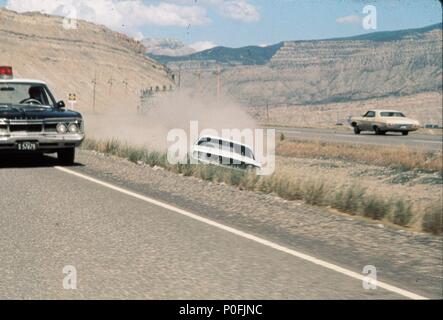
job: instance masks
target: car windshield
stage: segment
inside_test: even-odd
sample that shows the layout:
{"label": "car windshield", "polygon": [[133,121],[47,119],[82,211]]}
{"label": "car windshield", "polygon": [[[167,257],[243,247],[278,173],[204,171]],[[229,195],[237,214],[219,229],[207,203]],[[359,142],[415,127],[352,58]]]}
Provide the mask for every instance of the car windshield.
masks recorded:
{"label": "car windshield", "polygon": [[405,115],[403,113],[399,112],[381,112],[381,117],[405,117]]}
{"label": "car windshield", "polygon": [[0,104],[7,105],[11,104],[12,105],[34,106],[43,107],[54,107],[54,101],[47,88],[44,84],[18,83],[0,83]]}
{"label": "car windshield", "polygon": [[200,140],[198,144],[200,146],[220,149],[221,150],[236,153],[238,154],[255,160],[255,158],[251,149],[245,146],[231,142],[217,139],[205,138],[201,140]]}

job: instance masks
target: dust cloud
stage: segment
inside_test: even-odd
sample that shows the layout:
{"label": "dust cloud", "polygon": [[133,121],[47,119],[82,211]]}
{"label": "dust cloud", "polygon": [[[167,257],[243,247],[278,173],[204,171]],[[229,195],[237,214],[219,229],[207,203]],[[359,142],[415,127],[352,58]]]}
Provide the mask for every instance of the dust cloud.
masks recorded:
{"label": "dust cloud", "polygon": [[84,112],[86,134],[88,138],[104,140],[115,139],[133,145],[146,147],[151,150],[166,151],[168,147],[167,136],[169,131],[173,129],[182,129],[189,134],[191,121],[198,121],[199,132],[205,129],[215,129],[221,134],[221,129],[257,129],[257,122],[247,114],[246,109],[232,99],[225,97],[218,98],[211,95],[204,95],[192,90],[181,90],[173,92],[162,93],[155,97],[149,98],[146,102],[139,106],[139,113],[134,106],[118,106],[103,108],[100,113]]}

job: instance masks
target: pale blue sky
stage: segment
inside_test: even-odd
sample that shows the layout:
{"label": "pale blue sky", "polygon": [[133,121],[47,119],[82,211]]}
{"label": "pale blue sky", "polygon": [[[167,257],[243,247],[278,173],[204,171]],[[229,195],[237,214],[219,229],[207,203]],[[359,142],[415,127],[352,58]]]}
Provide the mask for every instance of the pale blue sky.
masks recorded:
{"label": "pale blue sky", "polygon": [[[188,44],[199,42],[210,42],[215,44],[236,47],[250,45],[274,44],[283,40],[299,40],[328,38],[355,35],[370,32],[363,29],[362,24],[356,21],[356,17],[347,23],[338,23],[337,18],[354,16],[363,17],[362,9],[366,4],[376,5],[378,27],[376,31],[392,30],[421,27],[440,22],[442,18],[441,3],[437,0],[389,0],[379,1],[349,0],[231,0],[227,1],[217,0],[180,0],[152,1],[144,0],[141,5],[150,9],[145,12],[147,18],[140,16],[138,21],[133,14],[123,18],[123,22],[118,25],[111,20],[106,20],[106,16],[102,17],[96,21],[134,36],[138,32],[146,37],[163,38],[177,38]],[[159,16],[166,11],[155,11],[156,7],[165,2],[174,5],[173,10],[180,19],[172,21],[160,20]],[[8,5],[12,8],[19,8],[23,11],[23,3],[29,3],[29,8],[44,10],[42,6],[46,1],[28,0],[10,0]],[[226,4],[247,4],[246,11],[236,12],[236,6],[226,7]],[[73,1],[75,5],[82,5],[78,10],[84,10],[89,4],[87,0]],[[72,0],[53,0],[62,3],[71,3]],[[192,8],[196,13],[186,13],[187,8]],[[101,0],[113,3],[123,2],[116,0]],[[126,22],[130,25],[132,21],[136,21],[130,26],[120,26]],[[4,6],[7,0],[0,0],[0,5]],[[97,0],[91,0],[89,3],[97,3]],[[50,13],[56,9],[47,9]],[[102,13],[102,9],[94,9]],[[89,15],[89,20],[95,19]]]}
{"label": "pale blue sky", "polygon": [[361,34],[374,31],[366,31],[361,23],[349,24],[340,24],[335,21],[341,17],[353,15],[365,16],[362,12],[363,8],[366,4],[374,4],[377,9],[377,17],[378,31],[412,28],[425,26],[443,21],[440,2],[431,0],[395,0],[373,1],[336,0],[258,0],[251,2],[259,8],[261,18],[258,22],[246,23],[231,21],[222,18],[215,13],[210,16],[214,19],[214,23],[208,26],[194,27],[189,30],[177,28],[164,28],[146,29],[145,34],[154,37],[175,37],[190,43],[197,41],[209,40],[221,45],[238,47],[253,44],[274,44],[284,40],[304,40],[329,38]]}

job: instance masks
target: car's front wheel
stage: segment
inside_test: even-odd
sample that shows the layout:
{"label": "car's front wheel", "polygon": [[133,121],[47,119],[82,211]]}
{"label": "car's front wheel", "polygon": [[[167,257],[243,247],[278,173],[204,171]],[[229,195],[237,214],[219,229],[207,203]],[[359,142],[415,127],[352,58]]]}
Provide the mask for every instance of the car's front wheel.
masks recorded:
{"label": "car's front wheel", "polygon": [[403,131],[402,134],[404,136],[406,136],[410,133],[407,131]]}
{"label": "car's front wheel", "polygon": [[354,132],[357,136],[358,135],[362,132],[361,131],[357,125],[355,126],[354,127]]}
{"label": "car's front wheel", "polygon": [[67,148],[65,149],[60,149],[57,153],[59,162],[64,165],[70,165],[74,164],[75,158],[75,148]]}

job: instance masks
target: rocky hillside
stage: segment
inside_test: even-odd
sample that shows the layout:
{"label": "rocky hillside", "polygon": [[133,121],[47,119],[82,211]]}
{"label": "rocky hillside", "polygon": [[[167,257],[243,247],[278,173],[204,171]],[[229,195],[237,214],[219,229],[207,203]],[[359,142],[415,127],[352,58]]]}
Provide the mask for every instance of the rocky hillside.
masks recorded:
{"label": "rocky hillside", "polygon": [[[233,96],[249,106],[280,105],[290,105],[328,103],[407,95],[423,92],[441,91],[442,85],[442,24],[437,24],[426,28],[374,33],[348,38],[312,41],[285,41],[265,64],[245,65],[224,68],[222,76],[225,93]],[[204,66],[203,81],[206,90],[216,90],[216,81],[213,71]],[[192,86],[196,86],[195,70],[182,76],[183,83]],[[186,59],[178,62],[176,58],[167,65],[176,68],[181,64],[199,68]]]}
{"label": "rocky hillside", "polygon": [[139,43],[119,33],[114,32],[104,27],[79,20],[77,29],[64,29],[62,18],[38,13],[20,14],[0,8],[0,65],[12,65],[17,77],[42,79],[47,82],[53,90],[58,99],[66,99],[68,93],[73,92],[77,93],[78,99],[78,110],[91,110],[93,103],[93,83],[95,78],[96,86],[96,110],[105,111],[114,108],[123,108],[136,110],[139,99],[140,90],[145,88],[169,86],[173,83],[164,66],[151,59],[144,56],[145,48]]}

